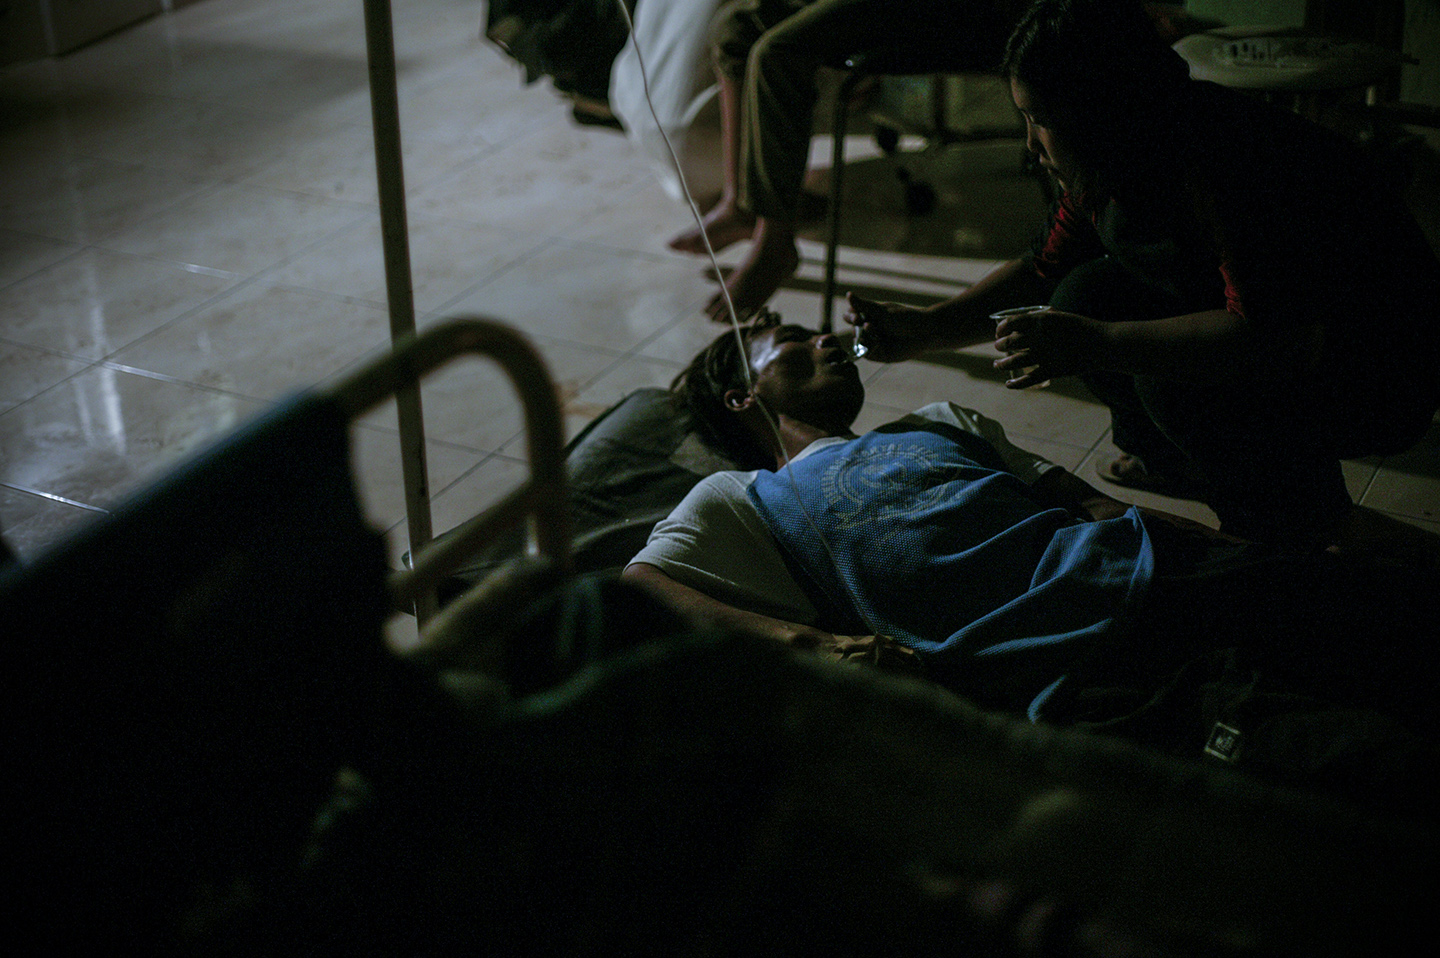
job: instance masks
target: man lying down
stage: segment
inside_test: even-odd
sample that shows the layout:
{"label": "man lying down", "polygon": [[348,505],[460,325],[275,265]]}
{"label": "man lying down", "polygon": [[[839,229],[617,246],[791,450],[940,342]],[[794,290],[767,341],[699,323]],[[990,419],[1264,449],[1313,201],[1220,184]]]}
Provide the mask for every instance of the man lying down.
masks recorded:
{"label": "man lying down", "polygon": [[1061,723],[1084,717],[1079,690],[1104,686],[1139,688],[1143,699],[1195,656],[1221,649],[1241,649],[1246,667],[1263,668],[1268,680],[1345,707],[1377,707],[1428,733],[1435,710],[1428,688],[1437,654],[1413,623],[1438,621],[1436,591],[1420,574],[1329,554],[1292,554],[1226,537],[1184,519],[1126,506],[1052,463],[1010,445],[998,423],[949,403],[936,403],[859,437],[849,431],[864,402],[864,387],[842,341],[765,315],[743,330],[749,380],[735,333],[725,333],[698,355],[672,388],[749,472],[722,472],[704,479],[656,530],[623,574],[681,610],[735,630],[831,655],[915,663],[929,677],[985,707]]}

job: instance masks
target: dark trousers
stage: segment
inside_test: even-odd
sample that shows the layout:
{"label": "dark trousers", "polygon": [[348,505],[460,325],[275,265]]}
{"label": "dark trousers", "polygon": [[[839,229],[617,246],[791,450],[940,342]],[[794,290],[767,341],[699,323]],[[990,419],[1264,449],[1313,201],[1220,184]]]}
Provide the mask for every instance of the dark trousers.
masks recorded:
{"label": "dark trousers", "polygon": [[[1111,409],[1113,440],[1118,448],[1142,459],[1150,471],[1192,480],[1222,521],[1222,527],[1236,535],[1263,540],[1302,542],[1321,538],[1351,507],[1339,461],[1357,426],[1322,384],[1197,384],[1104,372],[1081,377],[1089,389]],[[1154,319],[1213,308],[1213,304],[1189,303],[1146,282],[1107,256],[1086,264],[1066,276],[1050,301],[1056,308],[1105,321]]]}
{"label": "dark trousers", "polygon": [[1217,750],[1207,753],[1265,779],[1322,792],[1409,816],[1433,816],[1440,705],[1434,690],[1440,652],[1431,635],[1440,617],[1440,593],[1433,572],[1363,562],[1321,552],[1300,552],[1258,543],[1230,543],[1152,521],[1157,575],[1123,631],[1077,672],[1068,700],[1056,702],[1052,720],[1074,722],[1193,759],[1221,732]]}
{"label": "dark trousers", "polygon": [[1255,666],[1283,674],[1294,691],[1306,690],[1333,703],[1382,710],[1400,717],[1424,735],[1440,734],[1440,710],[1434,684],[1440,665],[1440,645],[1433,640],[1434,623],[1440,620],[1440,593],[1433,572],[1342,557],[1321,552],[1300,553],[1258,543],[1233,544],[1194,535],[1162,523],[1148,523],[1155,541],[1157,575],[1139,613],[1137,633],[1164,647],[1164,655],[1182,657],[1218,648],[1241,648]]}
{"label": "dark trousers", "polygon": [[759,216],[794,221],[808,159],[816,103],[819,97],[817,74],[822,66],[839,67],[849,55],[887,50],[913,51],[922,62],[936,62],[936,42],[943,42],[945,64],[979,73],[997,72],[1007,38],[1019,14],[1010,14],[1011,4],[965,0],[730,0],[716,15],[713,38],[718,69],[741,82],[740,204]]}

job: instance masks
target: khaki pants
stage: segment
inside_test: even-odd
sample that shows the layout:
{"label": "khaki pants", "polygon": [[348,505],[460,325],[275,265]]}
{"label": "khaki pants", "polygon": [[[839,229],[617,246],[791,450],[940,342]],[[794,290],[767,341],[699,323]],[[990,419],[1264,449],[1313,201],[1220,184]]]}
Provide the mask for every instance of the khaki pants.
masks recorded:
{"label": "khaki pants", "polygon": [[721,8],[714,23],[713,45],[718,70],[735,80],[741,89],[740,206],[756,214],[793,223],[807,165],[820,67],[841,67],[847,56],[880,50],[942,50],[956,71],[987,73],[997,71],[1007,37],[1018,17],[1014,0],[732,0]]}

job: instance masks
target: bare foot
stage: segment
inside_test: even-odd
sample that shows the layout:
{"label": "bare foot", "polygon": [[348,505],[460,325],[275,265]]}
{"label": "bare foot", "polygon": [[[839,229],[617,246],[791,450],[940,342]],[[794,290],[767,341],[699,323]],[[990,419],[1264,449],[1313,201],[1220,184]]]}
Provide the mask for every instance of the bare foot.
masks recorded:
{"label": "bare foot", "polygon": [[[757,240],[745,259],[725,277],[724,284],[736,314],[742,316],[747,312],[765,304],[781,286],[798,269],[799,258],[792,232],[782,232],[778,237],[762,228],[757,231]],[[706,306],[706,313],[713,321],[724,322],[730,318],[723,294],[717,293]]]}
{"label": "bare foot", "polygon": [[705,234],[698,226],[680,233],[667,243],[671,249],[693,255],[706,255],[704,236],[708,235],[711,247],[716,253],[739,241],[752,238],[756,225],[756,217],[723,200],[702,218]]}

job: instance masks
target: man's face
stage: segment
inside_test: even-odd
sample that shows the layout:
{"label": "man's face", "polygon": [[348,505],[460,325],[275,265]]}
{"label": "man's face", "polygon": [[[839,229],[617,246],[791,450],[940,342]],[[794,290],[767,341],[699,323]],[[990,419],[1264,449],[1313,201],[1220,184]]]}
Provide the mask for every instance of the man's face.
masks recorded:
{"label": "man's face", "polygon": [[764,329],[751,335],[748,340],[750,360],[756,393],[772,413],[790,416],[819,427],[839,432],[847,430],[859,413],[864,401],[864,389],[857,369],[842,341],[832,333],[819,333],[797,325],[782,325]]}

